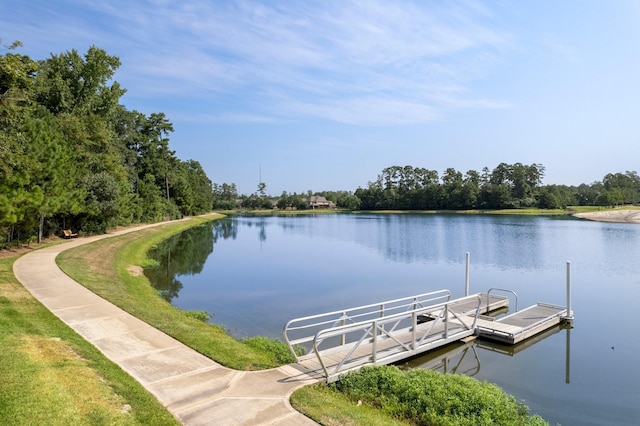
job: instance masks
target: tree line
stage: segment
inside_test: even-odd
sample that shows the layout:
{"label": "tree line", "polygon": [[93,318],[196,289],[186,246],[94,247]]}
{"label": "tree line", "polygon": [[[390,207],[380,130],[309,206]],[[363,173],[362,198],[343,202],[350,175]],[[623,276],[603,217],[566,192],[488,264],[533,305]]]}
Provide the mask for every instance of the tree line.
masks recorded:
{"label": "tree line", "polygon": [[447,168],[440,178],[437,171],[409,166],[394,166],[385,168],[375,181],[369,182],[366,188],[358,188],[354,193],[360,200],[360,208],[364,210],[398,209],[407,210],[450,210],[531,208],[554,209],[565,208],[569,206],[614,206],[628,204],[634,204],[640,200],[640,178],[636,172],[610,173],[605,176],[602,181],[577,186],[557,185],[541,185],[545,169],[542,164],[513,164],[501,163],[491,171],[486,167],[480,172],[469,170],[464,174],[452,168]]}
{"label": "tree line", "polygon": [[119,59],[92,45],[83,56],[74,49],[39,61],[15,52],[22,44],[15,42],[3,47],[0,62],[0,232],[3,245],[15,240],[40,240],[47,235],[68,228],[87,233],[99,233],[116,226],[142,222],[151,222],[210,211],[213,203],[212,183],[197,160],[179,160],[169,146],[169,137],[174,128],[163,112],[147,115],[127,108],[119,102],[126,91],[113,77],[120,64]]}
{"label": "tree line", "polygon": [[470,170],[464,173],[448,167],[441,176],[436,170],[410,166],[393,166],[383,169],[374,181],[370,181],[365,187],[359,187],[354,191],[330,191],[299,193],[283,193],[278,197],[265,195],[265,184],[261,184],[258,191],[248,196],[238,194],[235,184],[214,185],[214,207],[219,209],[226,208],[300,210],[308,208],[307,199],[313,195],[319,195],[336,204],[338,208],[349,210],[450,210],[535,208],[546,209],[561,209],[570,206],[596,206],[605,207],[637,204],[640,200],[640,176],[634,171],[607,174],[601,181],[576,186],[558,185],[542,185],[545,169],[542,164],[501,163],[492,170],[485,166],[481,172]]}
{"label": "tree line", "polygon": [[571,206],[614,206],[637,203],[640,199],[640,178],[635,171],[607,174],[603,180],[577,186],[557,185],[542,185],[545,169],[542,164],[501,163],[491,171],[486,167],[480,172],[469,170],[465,174],[449,167],[440,177],[437,171],[409,166],[394,166],[385,168],[375,181],[371,182],[364,188],[359,188],[354,192],[360,201],[360,209],[367,210],[396,209],[407,210],[454,210],[531,208],[556,209]]}
{"label": "tree line", "polygon": [[231,184],[225,183],[221,184],[213,183],[213,203],[214,209],[227,210],[232,210],[238,208],[252,210],[260,209],[303,210],[309,208],[308,201],[311,196],[322,196],[331,201],[339,208],[349,210],[357,210],[360,205],[360,200],[352,192],[346,191],[326,191],[318,192],[308,191],[304,193],[291,192],[283,191],[279,197],[270,196],[266,194],[266,184],[260,183],[257,191],[249,195],[239,195],[235,184]]}

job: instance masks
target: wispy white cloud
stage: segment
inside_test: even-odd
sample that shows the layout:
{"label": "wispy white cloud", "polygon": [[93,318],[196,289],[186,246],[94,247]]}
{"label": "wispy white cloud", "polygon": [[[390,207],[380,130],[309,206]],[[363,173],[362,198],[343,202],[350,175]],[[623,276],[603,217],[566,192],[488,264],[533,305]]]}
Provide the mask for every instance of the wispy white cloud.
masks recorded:
{"label": "wispy white cloud", "polygon": [[[73,39],[85,37],[102,48],[102,42],[115,45],[125,65],[121,68],[129,84],[135,85],[136,97],[170,93],[178,99],[185,98],[206,100],[220,95],[235,98],[228,117],[271,117],[278,119],[313,117],[355,125],[424,123],[437,120],[450,108],[492,108],[509,106],[504,100],[477,99],[468,89],[469,83],[491,73],[503,50],[510,47],[509,36],[493,28],[492,16],[481,4],[473,2],[347,1],[294,2],[285,1],[265,2],[246,0],[235,2],[212,2],[204,0],[176,2],[162,0],[97,2],[74,0]],[[101,21],[84,20],[82,10],[98,11]],[[64,13],[51,8],[57,19],[65,20]],[[60,27],[60,20],[46,25]]]}
{"label": "wispy white cloud", "polygon": [[381,97],[372,97],[370,98],[359,98],[343,99],[332,101],[302,102],[298,103],[293,102],[288,106],[302,114],[321,117],[327,120],[348,124],[382,126],[409,124],[437,121],[440,117],[438,110],[425,103],[418,103],[395,99],[385,99]]}
{"label": "wispy white cloud", "polygon": [[171,113],[172,119],[180,120],[182,122],[189,122],[228,123],[272,123],[276,121],[271,116],[264,116],[247,113],[234,113],[230,112],[212,113],[188,113],[177,111]]}

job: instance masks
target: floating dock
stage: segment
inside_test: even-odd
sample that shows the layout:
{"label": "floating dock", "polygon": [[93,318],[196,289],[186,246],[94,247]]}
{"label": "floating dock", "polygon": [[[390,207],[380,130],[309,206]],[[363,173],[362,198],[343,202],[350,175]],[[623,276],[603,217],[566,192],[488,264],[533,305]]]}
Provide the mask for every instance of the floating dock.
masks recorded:
{"label": "floating dock", "polygon": [[555,305],[543,303],[539,303],[522,310],[496,320],[491,320],[483,318],[478,318],[476,324],[477,335],[481,337],[512,345],[514,345],[557,325],[560,324],[567,315],[567,308]]}
{"label": "floating dock", "polygon": [[[571,323],[574,317],[570,307],[570,263],[567,261],[567,307],[544,303],[539,303],[519,311],[517,307],[517,295],[509,290],[497,289],[452,300],[450,290],[441,290],[389,301],[295,319],[288,322],[283,329],[283,336],[299,366],[309,374],[318,374],[325,377],[328,382],[335,381],[348,372],[369,365],[384,365],[410,358],[457,341],[465,342],[476,337],[484,338],[510,345],[515,345],[562,323]],[[496,319],[486,314],[508,309],[509,297],[490,294],[494,291],[510,292],[515,298],[515,313]],[[296,347],[305,347],[306,355],[296,355]]]}

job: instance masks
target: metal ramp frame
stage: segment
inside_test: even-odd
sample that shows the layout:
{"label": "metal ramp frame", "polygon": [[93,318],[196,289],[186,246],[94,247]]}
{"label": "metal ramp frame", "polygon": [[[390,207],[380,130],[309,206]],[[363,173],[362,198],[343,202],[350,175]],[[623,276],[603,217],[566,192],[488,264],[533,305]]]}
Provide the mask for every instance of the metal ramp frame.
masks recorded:
{"label": "metal ramp frame", "polygon": [[[424,308],[451,300],[451,294],[449,290],[440,290],[392,300],[319,314],[294,319],[285,324],[283,331],[283,338],[289,347],[292,354],[298,362],[302,358],[296,355],[295,349],[298,345],[304,348],[308,357],[314,353],[313,341],[316,334],[325,329],[376,319],[384,318],[399,313],[405,313],[416,309]],[[339,341],[342,346],[347,343],[345,335]]]}
{"label": "metal ramp frame", "polygon": [[[448,300],[448,290],[424,294],[423,300],[431,300],[445,297],[446,301],[430,305],[419,303],[417,307],[400,303],[396,310],[400,310],[403,305],[406,310],[387,315],[388,310],[379,310],[380,304],[368,305],[369,309],[376,306],[376,316],[355,322],[323,328],[312,335],[293,340],[289,338],[291,332],[314,328],[320,323],[326,325],[326,318],[329,314],[314,316],[316,323],[308,323],[310,317],[289,321],[283,332],[283,336],[292,349],[295,344],[312,342],[312,349],[305,355],[297,358],[299,363],[309,370],[320,370],[329,383],[338,379],[341,375],[367,365],[381,365],[391,363],[414,356],[475,334],[477,318],[480,312],[482,301],[480,295],[474,295],[454,300]],[[470,302],[475,304],[475,312],[471,315],[462,314],[461,306],[468,307]],[[421,323],[417,319],[421,316],[427,316],[434,319]],[[465,313],[469,313],[469,308],[464,308]],[[400,300],[413,300],[413,297]],[[303,325],[295,325],[307,322]],[[359,314],[360,318],[365,315]]]}

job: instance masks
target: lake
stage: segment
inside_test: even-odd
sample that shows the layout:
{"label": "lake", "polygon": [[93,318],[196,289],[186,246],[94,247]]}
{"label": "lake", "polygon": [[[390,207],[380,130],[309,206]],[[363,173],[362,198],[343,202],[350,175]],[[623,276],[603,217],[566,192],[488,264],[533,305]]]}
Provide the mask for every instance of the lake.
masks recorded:
{"label": "lake", "polygon": [[182,309],[207,311],[214,315],[211,321],[223,325],[237,338],[258,335],[280,338],[283,326],[289,319],[448,288],[454,297],[464,296],[466,252],[471,253],[470,284],[472,294],[495,287],[516,291],[520,309],[542,301],[565,306],[566,261],[571,261],[573,329],[558,327],[514,347],[506,347],[479,340],[466,346],[456,344],[410,361],[407,366],[434,368],[442,371],[463,373],[498,385],[554,425],[640,425],[640,332],[635,320],[640,306],[640,225],[593,222],[564,217],[481,215],[335,214],[327,215],[254,217],[234,216],[189,230],[167,241],[154,252],[161,266],[145,272],[170,303]]}

